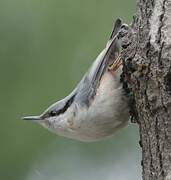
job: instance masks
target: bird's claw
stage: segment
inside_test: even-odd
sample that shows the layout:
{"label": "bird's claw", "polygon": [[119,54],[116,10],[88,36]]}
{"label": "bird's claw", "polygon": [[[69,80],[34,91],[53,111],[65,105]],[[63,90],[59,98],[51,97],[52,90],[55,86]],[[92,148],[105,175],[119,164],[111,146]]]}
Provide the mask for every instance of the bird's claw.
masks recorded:
{"label": "bird's claw", "polygon": [[108,68],[109,71],[116,71],[122,63],[122,60],[120,56],[117,57],[117,58]]}

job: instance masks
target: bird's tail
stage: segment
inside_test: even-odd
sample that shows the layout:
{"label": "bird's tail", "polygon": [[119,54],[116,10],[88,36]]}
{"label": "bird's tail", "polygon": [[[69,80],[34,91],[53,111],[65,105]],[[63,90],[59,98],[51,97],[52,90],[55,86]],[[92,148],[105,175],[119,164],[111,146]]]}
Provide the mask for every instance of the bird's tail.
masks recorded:
{"label": "bird's tail", "polygon": [[121,19],[117,19],[114,24],[113,29],[110,36],[109,40],[113,39],[117,34],[119,31],[122,25],[122,23]]}
{"label": "bird's tail", "polygon": [[112,32],[110,36],[110,38],[107,43],[106,47],[100,54],[97,58],[90,73],[91,75],[91,80],[94,85],[92,86],[97,87],[103,74],[110,65],[114,63],[117,58],[119,54],[120,45],[118,37],[118,34],[120,30],[122,25],[122,21],[119,19],[118,18],[115,22]]}

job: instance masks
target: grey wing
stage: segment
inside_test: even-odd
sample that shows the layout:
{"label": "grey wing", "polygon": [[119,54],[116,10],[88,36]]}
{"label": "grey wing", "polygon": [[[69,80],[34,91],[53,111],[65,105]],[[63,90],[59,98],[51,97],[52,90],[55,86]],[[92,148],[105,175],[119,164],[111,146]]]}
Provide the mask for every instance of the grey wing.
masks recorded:
{"label": "grey wing", "polygon": [[117,19],[115,23],[114,27],[109,40],[106,47],[97,58],[95,62],[92,67],[90,74],[90,80],[95,88],[97,88],[98,85],[101,78],[103,74],[106,70],[112,61],[113,61],[112,64],[115,61],[119,53],[120,44],[117,36],[120,29],[122,25],[122,23],[120,19]]}
{"label": "grey wing", "polygon": [[109,65],[111,60],[111,58],[113,62],[115,60],[117,55],[115,55],[119,53],[119,46],[118,39],[117,35],[120,29],[122,24],[120,19],[116,20],[114,27],[109,40],[106,46],[106,47],[99,55],[96,59],[91,67],[80,82],[77,87],[77,94],[75,98],[76,101],[80,103],[83,103],[87,105],[89,104],[90,100],[96,93],[97,88],[99,85],[100,80],[104,72],[105,72]]}

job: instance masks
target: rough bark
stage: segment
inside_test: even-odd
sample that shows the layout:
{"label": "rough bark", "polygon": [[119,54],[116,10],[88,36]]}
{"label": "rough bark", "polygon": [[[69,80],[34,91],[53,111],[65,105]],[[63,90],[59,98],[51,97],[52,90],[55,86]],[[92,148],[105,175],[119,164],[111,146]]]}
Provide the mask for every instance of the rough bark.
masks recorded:
{"label": "rough bark", "polygon": [[138,124],[139,125],[140,139],[140,144],[142,148],[142,175],[144,180],[171,180],[171,0],[139,0],[137,7],[137,12],[133,19],[133,22],[129,31],[124,40],[123,47],[124,49],[122,55],[125,60],[124,69],[124,76],[125,84],[124,82],[125,89],[130,91],[132,99],[130,102],[131,106],[131,114]]}

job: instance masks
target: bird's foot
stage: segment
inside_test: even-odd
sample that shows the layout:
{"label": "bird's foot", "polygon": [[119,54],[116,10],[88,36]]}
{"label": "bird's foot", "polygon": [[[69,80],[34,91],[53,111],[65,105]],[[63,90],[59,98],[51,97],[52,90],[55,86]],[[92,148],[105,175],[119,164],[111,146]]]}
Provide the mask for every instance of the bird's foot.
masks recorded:
{"label": "bird's foot", "polygon": [[117,58],[108,68],[109,71],[115,71],[119,68],[122,63],[122,61],[121,56],[118,56]]}

